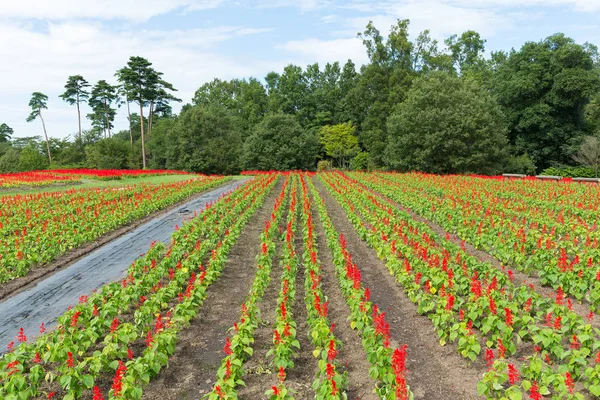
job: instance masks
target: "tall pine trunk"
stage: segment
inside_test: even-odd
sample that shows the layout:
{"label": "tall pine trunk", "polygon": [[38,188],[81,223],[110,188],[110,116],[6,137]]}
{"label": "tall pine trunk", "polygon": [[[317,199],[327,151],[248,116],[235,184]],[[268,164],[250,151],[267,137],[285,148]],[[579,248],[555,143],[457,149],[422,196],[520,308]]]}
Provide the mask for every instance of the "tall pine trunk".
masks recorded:
{"label": "tall pine trunk", "polygon": [[108,137],[111,137],[110,124],[108,113],[108,108],[106,98],[104,101],[105,109],[105,113],[106,125],[108,132]]}
{"label": "tall pine trunk", "polygon": [[139,100],[140,110],[140,119],[141,135],[142,157],[143,169],[146,169],[146,165],[145,144],[144,128],[143,109],[143,100],[141,96],[140,96]]}
{"label": "tall pine trunk", "polygon": [[41,111],[40,109],[39,116],[42,122],[43,128],[44,133],[46,142],[47,152],[50,164],[52,163],[52,159],[50,150],[48,138],[44,120],[41,113]]}
{"label": "tall pine trunk", "polygon": [[154,103],[152,102],[150,103],[149,114],[149,120],[148,133],[148,137],[149,141],[151,139],[152,123],[153,111]]}
{"label": "tall pine trunk", "polygon": [[79,139],[81,143],[82,140],[82,132],[81,123],[80,106],[79,93],[77,93],[77,101],[76,101],[78,117]]}
{"label": "tall pine trunk", "polygon": [[128,116],[129,128],[130,138],[131,148],[133,152],[133,136],[132,131],[131,116],[129,100],[130,99],[126,98],[127,108]]}

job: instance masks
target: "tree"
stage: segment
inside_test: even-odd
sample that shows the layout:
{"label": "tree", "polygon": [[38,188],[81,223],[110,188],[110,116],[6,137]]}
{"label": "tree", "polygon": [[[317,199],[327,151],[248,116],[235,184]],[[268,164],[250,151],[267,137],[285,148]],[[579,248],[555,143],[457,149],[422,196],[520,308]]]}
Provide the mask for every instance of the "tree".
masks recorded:
{"label": "tree", "polygon": [[89,98],[89,93],[86,88],[90,86],[88,82],[80,75],[74,75],[69,77],[65,86],[65,92],[60,96],[63,100],[71,105],[76,104],[77,108],[78,120],[78,128],[79,138],[81,141],[82,129],[81,124],[80,103],[85,101]]}
{"label": "tree", "polygon": [[113,137],[103,139],[91,145],[85,147],[87,166],[91,168],[108,169],[122,169],[127,168],[131,150],[127,142]]}
{"label": "tree", "polygon": [[597,92],[600,85],[600,78],[594,62],[597,55],[592,47],[578,45],[573,40],[561,34],[556,34],[542,41],[525,43],[518,51],[514,50],[507,54],[494,56],[497,70],[492,79],[492,89],[498,101],[502,106],[508,119],[510,142],[520,154],[529,154],[539,170],[558,164],[568,164],[572,159],[573,150],[586,134],[585,108],[591,96]]}
{"label": "tree", "polygon": [[320,141],[324,148],[327,155],[335,159],[339,167],[343,168],[347,168],[350,160],[357,155],[360,150],[358,143],[358,139],[355,135],[356,128],[352,124],[352,122],[348,122],[331,126],[327,125],[320,129]]}
{"label": "tree", "polygon": [[17,148],[10,147],[7,152],[0,157],[0,173],[9,173],[18,172],[19,170],[20,151]]}
{"label": "tree", "polygon": [[131,56],[126,66],[117,71],[116,75],[123,88],[123,90],[127,99],[138,103],[140,111],[140,127],[142,151],[142,165],[145,170],[146,166],[145,137],[144,130],[144,119],[143,108],[149,101],[149,97],[152,96],[152,92],[155,88],[161,74],[156,71],[151,67],[152,63],[142,57],[136,56]]}
{"label": "tree", "polygon": [[46,141],[47,153],[50,164],[52,163],[52,159],[50,149],[46,128],[44,120],[42,114],[42,109],[47,109],[47,104],[48,98],[45,94],[38,92],[34,92],[29,102],[29,106],[30,106],[32,110],[26,121],[31,122],[39,117],[42,123],[45,139]]}
{"label": "tree", "polygon": [[293,170],[297,169],[306,170],[314,169],[316,157],[318,152],[318,140],[315,134],[302,128],[294,116],[282,114],[268,114],[255,128],[244,144],[243,159],[243,164],[246,169],[267,170]]}
{"label": "tree", "polygon": [[116,113],[116,109],[112,105],[118,103],[119,98],[118,93],[118,87],[108,84],[105,80],[101,80],[96,83],[92,89],[90,98],[89,99],[89,104],[92,109],[93,113],[86,115],[91,120],[94,127],[103,130],[105,138],[107,137],[106,133],[108,132],[108,137],[111,137],[111,130],[114,126],[113,124]]}
{"label": "tree", "polygon": [[12,128],[7,125],[6,123],[2,123],[1,125],[0,123],[0,142],[5,142],[9,141],[11,137],[14,132]]}
{"label": "tree", "polygon": [[391,169],[405,171],[416,170],[433,173],[481,173],[492,174],[500,171],[505,161],[506,138],[505,134],[506,130],[501,110],[492,97],[472,80],[456,77],[444,72],[434,72],[415,81],[404,103],[399,104],[388,123],[389,137],[384,159]]}
{"label": "tree", "polygon": [[47,168],[49,164],[43,155],[33,145],[25,147],[20,153],[18,166],[20,171],[24,171],[41,170]]}
{"label": "tree", "polygon": [[595,177],[598,178],[598,170],[600,167],[600,138],[593,136],[586,136],[580,146],[578,152],[574,155],[573,159],[579,163],[589,168],[593,168],[595,173]]}
{"label": "tree", "polygon": [[[194,106],[183,111],[170,129],[165,129],[166,165],[168,169],[181,169],[191,171],[214,174],[231,174],[240,172],[240,155],[242,142],[240,132],[234,117],[221,107]],[[162,134],[159,130],[153,140],[160,141]],[[165,121],[165,128],[169,128]]]}

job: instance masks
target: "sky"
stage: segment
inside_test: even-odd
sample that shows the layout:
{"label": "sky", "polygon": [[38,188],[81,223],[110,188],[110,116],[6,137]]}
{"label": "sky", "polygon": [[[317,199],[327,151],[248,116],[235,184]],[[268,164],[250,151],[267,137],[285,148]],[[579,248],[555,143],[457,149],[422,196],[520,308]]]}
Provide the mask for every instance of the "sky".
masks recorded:
{"label": "sky", "polygon": [[[59,98],[69,75],[82,75],[92,84],[101,79],[116,83],[114,74],[133,55],[145,57],[178,89],[177,96],[190,103],[196,88],[215,78],[226,79],[255,77],[262,79],[270,71],[281,72],[287,64],[307,65],[316,62],[320,64],[351,59],[359,66],[367,61],[364,47],[356,35],[371,19],[384,35],[397,19],[411,19],[410,32],[413,39],[423,29],[430,29],[432,36],[440,41],[452,34],[459,34],[470,29],[479,32],[486,41],[486,51],[518,49],[525,41],[538,41],[556,32],[563,32],[580,43],[589,42],[600,46],[600,0],[289,0],[0,0],[0,123],[7,123],[19,137],[43,134],[40,120],[25,122],[30,111],[28,104],[32,92],[39,91],[49,96],[48,108],[44,115],[49,136],[63,138],[77,133],[76,107],[68,105]],[[116,130],[127,129],[126,112],[124,108],[119,111],[116,121]],[[82,119],[83,129],[90,128],[90,120]],[[82,116],[89,112],[87,105],[82,106]]]}

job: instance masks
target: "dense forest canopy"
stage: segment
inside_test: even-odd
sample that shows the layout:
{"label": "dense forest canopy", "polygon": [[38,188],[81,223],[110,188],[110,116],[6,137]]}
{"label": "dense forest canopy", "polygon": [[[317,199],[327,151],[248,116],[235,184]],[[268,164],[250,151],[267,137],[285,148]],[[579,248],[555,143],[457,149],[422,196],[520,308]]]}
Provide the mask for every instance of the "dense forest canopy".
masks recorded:
{"label": "dense forest canopy", "polygon": [[[580,44],[560,33],[507,52],[492,52],[486,56],[484,39],[474,30],[450,36],[441,44],[426,31],[411,39],[408,20],[398,20],[385,36],[370,22],[360,35],[370,61],[359,67],[352,62],[305,66],[289,65],[280,72],[269,72],[262,80],[256,78],[210,81],[197,89],[191,104],[186,104],[176,116],[169,105],[180,100],[172,94],[177,90],[143,57],[133,57],[116,73],[114,85],[103,80],[91,85],[80,75],[69,76],[62,99],[78,108],[74,115],[81,127],[81,108],[87,103],[92,130],[79,130],[72,140],[38,137],[10,139],[14,133],[7,124],[0,124],[0,172],[65,166],[71,167],[180,169],[208,173],[236,173],[244,169],[315,169],[317,165],[359,169],[417,170],[436,173],[471,173],[494,174],[502,172],[535,173],[549,167],[584,165],[598,171],[598,157],[582,156],[582,151],[600,155],[600,70],[598,48],[588,43]],[[30,121],[43,120],[47,97],[38,91],[32,95]],[[116,109],[122,107],[128,111],[129,130],[112,132]]]}

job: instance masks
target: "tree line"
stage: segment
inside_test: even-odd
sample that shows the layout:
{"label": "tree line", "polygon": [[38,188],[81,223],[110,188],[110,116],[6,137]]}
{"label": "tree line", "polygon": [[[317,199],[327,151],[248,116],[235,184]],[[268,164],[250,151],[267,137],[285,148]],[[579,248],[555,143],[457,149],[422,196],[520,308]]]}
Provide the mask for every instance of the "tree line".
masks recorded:
{"label": "tree line", "polygon": [[[432,38],[427,30],[410,39],[408,20],[398,20],[385,36],[370,22],[360,35],[370,61],[358,68],[353,62],[286,66],[282,72],[270,72],[262,81],[255,78],[211,81],[202,85],[177,116],[170,109],[176,89],[143,57],[131,57],[127,65],[115,73],[116,85],[101,80],[92,87],[80,74],[69,77],[61,99],[76,106],[79,130],[76,138],[60,140],[46,136],[42,111],[47,108],[47,96],[37,92],[32,95],[30,121],[40,118],[45,134],[44,143],[34,138],[11,140],[12,129],[0,124],[0,170],[61,165],[107,168],[168,168],[210,173],[236,173],[244,169],[309,169],[333,167],[359,169],[417,170],[434,173],[470,173],[493,174],[501,172],[534,173],[552,167],[557,169],[580,164],[598,169],[600,159],[600,59],[596,45],[580,44],[560,33],[507,52],[497,51],[485,57],[485,40],[474,30],[450,36],[442,44]],[[127,105],[129,129],[111,134],[116,111]],[[82,130],[80,104],[87,103],[92,112],[86,115],[93,125],[91,130]],[[26,146],[38,152],[37,161],[15,162]],[[136,104],[139,115],[129,109],[130,102]],[[28,150],[25,155],[32,159],[34,151]]]}

